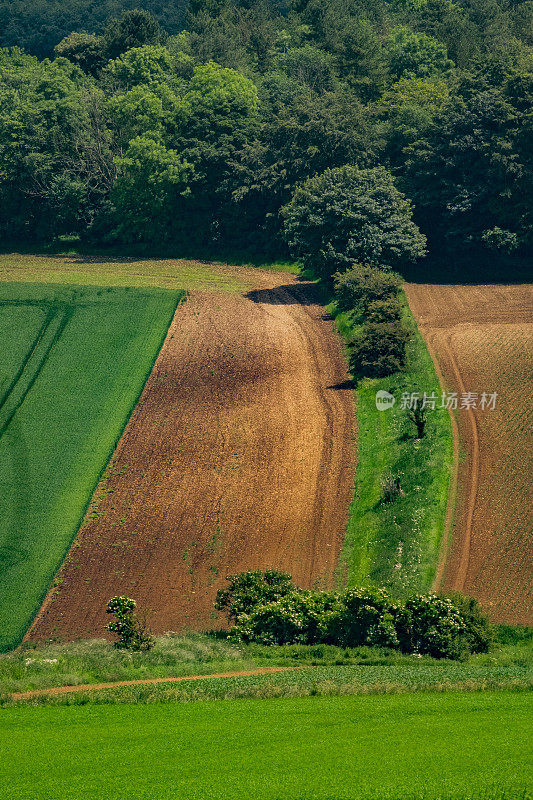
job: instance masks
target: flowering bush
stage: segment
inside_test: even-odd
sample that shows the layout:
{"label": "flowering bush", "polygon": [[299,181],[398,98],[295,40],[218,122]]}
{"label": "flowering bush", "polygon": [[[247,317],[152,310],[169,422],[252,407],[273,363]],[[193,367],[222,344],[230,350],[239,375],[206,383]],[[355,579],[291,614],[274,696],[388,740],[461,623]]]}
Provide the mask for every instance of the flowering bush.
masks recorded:
{"label": "flowering bush", "polygon": [[294,592],[295,588],[291,581],[291,575],[270,569],[263,572],[259,570],[249,571],[228,577],[229,587],[223,590],[219,590],[216,597],[215,610],[226,612],[230,619],[236,621],[240,615],[248,613],[259,605],[274,601]]}
{"label": "flowering bush", "polygon": [[347,647],[365,646],[390,648],[442,658],[462,659],[472,652],[485,651],[488,647],[490,628],[476,601],[460,596],[453,599],[430,595],[413,597],[402,604],[394,602],[384,589],[373,588],[351,589],[338,593],[307,591],[293,585],[288,575],[270,570],[265,573],[257,571],[229,577],[230,587],[218,593],[216,607],[227,612],[235,623],[229,634],[238,640],[268,645],[301,644],[326,644]]}
{"label": "flowering bush", "polygon": [[466,635],[467,627],[460,611],[451,599],[433,595],[417,596],[408,600],[398,613],[396,619],[396,627],[401,649],[407,652],[416,652],[429,655],[437,658],[448,658],[455,659],[462,658],[468,655],[470,650],[468,640]]}
{"label": "flowering bush", "polygon": [[327,643],[348,647],[367,646],[390,647],[399,647],[395,629],[393,612],[395,608],[388,594],[383,589],[360,589],[358,590],[349,590],[340,595],[336,606],[330,613],[325,627]]}
{"label": "flowering bush", "polygon": [[238,615],[232,635],[242,641],[266,644],[311,644],[324,641],[324,621],[328,612],[336,602],[335,596],[325,593],[301,591],[293,587],[292,593],[269,602],[259,604],[249,612]]}
{"label": "flowering bush", "polygon": [[106,608],[106,613],[113,614],[116,619],[105,627],[119,637],[114,647],[138,651],[148,651],[154,646],[154,640],[149,631],[145,615],[141,618],[135,613],[136,601],[123,595],[111,598]]}

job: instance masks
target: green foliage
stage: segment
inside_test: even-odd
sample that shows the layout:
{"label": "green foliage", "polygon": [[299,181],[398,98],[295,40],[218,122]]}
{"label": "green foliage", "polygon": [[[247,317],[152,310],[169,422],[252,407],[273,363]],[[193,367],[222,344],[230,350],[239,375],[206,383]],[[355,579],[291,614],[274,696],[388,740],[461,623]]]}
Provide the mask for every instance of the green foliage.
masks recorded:
{"label": "green foliage", "polygon": [[369,322],[380,323],[384,323],[399,322],[402,314],[402,305],[397,297],[390,297],[386,299],[377,299],[369,302],[366,311],[366,317]]}
{"label": "green foliage", "polygon": [[159,141],[163,137],[168,118],[176,113],[178,101],[176,97],[167,86],[135,86],[127,91],[113,95],[109,100],[108,108],[117,142],[121,142],[127,151],[130,142],[134,139],[146,137],[150,135]]}
{"label": "green foliage", "polygon": [[158,45],[166,36],[156,20],[149,12],[138,9],[124,12],[120,18],[110,20],[107,24],[102,37],[103,48],[107,58],[113,59],[134,48],[138,48],[148,45]]}
{"label": "green foliage", "polygon": [[443,74],[450,71],[454,63],[448,59],[446,46],[432,37],[422,33],[416,33],[403,25],[392,30],[386,42],[386,51],[390,73],[397,79],[404,77],[417,78],[422,78],[436,74]]}
{"label": "green foliage", "polygon": [[385,122],[383,130],[385,135],[388,155],[394,164],[402,165],[405,159],[404,148],[421,138],[432,126],[436,118],[444,113],[450,102],[450,88],[447,81],[437,75],[426,78],[403,77],[384,92],[376,107],[378,112]]}
{"label": "green foliage", "polygon": [[146,135],[137,137],[131,141],[125,155],[114,160],[119,173],[110,198],[115,210],[116,226],[111,236],[126,242],[160,240],[172,238],[172,232],[182,224],[182,210],[187,197],[190,193],[189,183],[193,175],[193,167],[175,151],[167,148],[155,139]]}
{"label": "green foliage", "polygon": [[240,614],[247,613],[259,604],[277,600],[291,593],[294,588],[289,574],[273,570],[260,571],[256,570],[237,574],[228,578],[229,586],[225,589],[220,589],[217,593],[215,605],[216,610],[225,612],[231,621],[235,621]]}
{"label": "green foliage", "polygon": [[[398,597],[405,597],[415,592],[427,592],[434,581],[435,568],[444,527],[453,454],[451,422],[447,410],[437,410],[428,413],[424,438],[413,442],[413,427],[399,401],[403,392],[411,392],[420,387],[438,397],[441,391],[433,363],[402,294],[402,323],[410,331],[404,370],[386,378],[359,380],[356,391],[358,426],[358,464],[354,494],[341,561],[350,587],[369,583],[387,587]],[[354,315],[336,311],[334,302],[329,308],[337,315],[337,326],[350,343],[360,329],[354,322]],[[383,482],[390,477],[398,481],[402,491],[394,493],[389,502],[383,502]],[[394,395],[397,403],[385,411],[378,410],[375,397],[379,391]]]}
{"label": "green foliage", "polygon": [[308,644],[322,643],[350,648],[364,646],[400,649],[406,652],[427,654],[435,658],[460,659],[472,653],[487,651],[489,626],[479,607],[468,598],[457,596],[455,601],[434,595],[412,597],[402,604],[394,601],[384,589],[349,589],[339,593],[333,593],[301,590],[293,585],[289,575],[270,570],[264,573],[257,571],[231,576],[229,589],[218,592],[215,609],[226,611],[235,623],[229,634],[240,642],[254,642],[265,645]]}
{"label": "green foliage", "polygon": [[[533,171],[530,154],[533,58],[530,3],[508,4],[501,0],[461,4],[447,0],[268,0],[258,3],[211,0],[186,6],[185,0],[101,0],[71,0],[67,15],[60,0],[0,0],[0,44],[21,47],[56,60],[36,62],[15,52],[0,54],[0,234],[44,242],[63,234],[80,235],[95,244],[162,240],[182,248],[247,250],[271,259],[286,259],[289,245],[324,277],[359,261],[405,270],[425,252],[425,236],[433,259],[456,265],[485,265],[489,251],[495,272],[521,264],[532,252]],[[159,180],[160,158],[153,159],[154,179],[145,172],[136,184],[144,199],[138,229],[131,208],[121,226],[112,194],[123,177],[114,160],[125,158],[132,139],[155,139],[165,151],[194,169],[184,182],[191,195],[187,204],[166,180],[151,210],[155,230],[143,223],[148,196]],[[328,204],[321,206],[307,182],[312,180]],[[161,196],[168,197],[174,222],[161,207]],[[311,216],[299,207],[309,200]]]}
{"label": "green foliage", "polygon": [[64,0],[0,0],[0,47],[8,47],[17,45],[40,58],[52,57],[55,46],[73,31],[85,31],[96,34],[101,34],[111,18],[120,18],[122,12],[142,9],[152,14],[167,32],[171,34],[179,33],[184,26],[187,0],[174,0],[170,3],[166,0],[99,0],[98,4],[90,0],[69,0],[67,9]]}
{"label": "green foliage", "polygon": [[308,180],[298,187],[291,202],[282,209],[286,239],[294,255],[301,258],[305,266],[324,278],[330,278],[338,271],[345,271],[354,261],[396,269],[425,255],[425,239],[411,219],[412,213],[410,203],[397,189],[393,178],[384,168],[360,169],[350,166],[327,170],[322,174]]}
{"label": "green foliage", "polygon": [[380,477],[381,499],[381,503],[391,503],[404,494],[401,485],[399,477],[391,472],[386,472]]}
{"label": "green foliage", "polygon": [[427,422],[427,410],[422,403],[416,402],[414,406],[408,410],[408,416],[412,423],[413,422],[416,427],[418,440],[424,436]]}
{"label": "green foliage", "polygon": [[349,351],[349,363],[352,374],[357,377],[381,378],[399,371],[405,366],[405,350],[409,334],[399,321],[393,322],[368,322],[354,338]]}
{"label": "green foliage", "polygon": [[223,68],[213,62],[196,67],[183,98],[183,103],[186,120],[185,124],[187,137],[193,137],[200,141],[211,141],[223,135],[233,138],[243,134],[257,118],[258,108],[258,99],[257,90],[253,82],[233,70]]}
{"label": "green foliage", "polygon": [[346,272],[334,274],[334,287],[336,304],[338,311],[350,313],[354,311],[367,316],[372,306],[379,316],[379,305],[376,310],[375,303],[389,303],[391,308],[391,314],[394,314],[393,309],[403,282],[400,277],[394,273],[384,271],[368,265],[354,264]]}
{"label": "green foliage", "polygon": [[86,73],[96,76],[105,63],[105,55],[101,39],[92,34],[72,32],[58,43],[54,48],[54,54],[58,57],[64,57],[81,68]]}
{"label": "green foliage", "polygon": [[29,239],[44,238],[78,229],[90,220],[94,205],[106,190],[111,155],[108,149],[108,136],[97,121],[102,102],[101,92],[94,87],[78,68],[63,58],[50,63],[22,57],[15,51],[2,57],[0,68],[0,156],[2,163],[0,178],[0,232],[5,236],[24,236]]}
{"label": "green foliage", "polygon": [[349,362],[352,373],[356,378],[381,378],[400,371],[405,363],[406,349],[409,333],[402,323],[402,308],[399,298],[401,280],[398,275],[369,266],[356,264],[344,273],[337,273],[334,277],[334,282],[337,311],[348,314],[352,320],[365,323],[354,331],[354,335],[350,338]]}
{"label": "green foliage", "polygon": [[105,75],[112,81],[113,85],[123,90],[127,90],[142,85],[148,85],[162,82],[169,79],[172,63],[170,53],[166,48],[157,45],[146,45],[133,48],[109,63],[106,68]]}
{"label": "green foliage", "polygon": [[324,624],[326,641],[342,647],[356,647],[363,646],[389,648],[398,648],[398,640],[396,632],[394,615],[396,609],[387,593],[381,589],[369,589],[355,590],[351,589],[343,593],[334,607],[328,613]]}
{"label": "green foliage", "polygon": [[494,631],[487,618],[483,613],[479,602],[474,598],[456,593],[451,593],[450,597],[455,606],[460,610],[463,622],[465,625],[465,636],[468,642],[468,646],[471,651],[481,653],[488,652],[494,640]]}
{"label": "green foliage", "polygon": [[530,154],[524,138],[532,123],[521,114],[522,103],[531,97],[531,83],[521,81],[517,96],[511,89],[512,80],[502,87],[494,87],[485,79],[472,80],[465,77],[452,104],[434,117],[434,123],[423,137],[406,149],[406,172],[403,184],[416,203],[418,223],[424,228],[431,226],[434,244],[463,255],[486,251],[487,246],[505,253],[514,251],[526,253],[531,246],[533,182]]}
{"label": "green foliage", "polygon": [[400,647],[406,652],[426,654],[439,658],[460,659],[468,656],[470,643],[466,634],[466,624],[459,608],[448,598],[443,598],[436,595],[427,595],[408,599],[398,613],[396,619],[396,627]]}
{"label": "green foliage", "polygon": [[489,249],[502,251],[507,253],[511,253],[519,247],[519,243],[517,234],[508,230],[504,230],[497,226],[482,233],[481,236],[482,241],[486,244]]}
{"label": "green foliage", "polygon": [[306,87],[315,92],[322,93],[336,89],[337,82],[332,55],[322,49],[307,43],[300,47],[290,47],[276,57],[273,66],[273,72],[279,71],[284,73],[301,87]]}
{"label": "green foliage", "polygon": [[118,638],[114,647],[135,651],[144,652],[152,649],[155,642],[149,631],[145,617],[141,618],[135,611],[137,603],[132,599],[125,596],[115,596],[109,601],[106,608],[106,613],[115,615],[115,620],[107,625],[107,630],[116,634]]}

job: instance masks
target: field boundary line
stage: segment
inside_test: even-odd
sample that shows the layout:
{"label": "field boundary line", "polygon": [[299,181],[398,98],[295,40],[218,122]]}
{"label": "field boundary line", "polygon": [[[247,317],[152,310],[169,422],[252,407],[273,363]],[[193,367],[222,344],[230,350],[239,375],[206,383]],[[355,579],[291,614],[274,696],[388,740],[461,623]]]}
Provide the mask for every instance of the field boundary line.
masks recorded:
{"label": "field boundary line", "polygon": [[282,672],[301,670],[308,667],[302,666],[279,666],[258,668],[254,670],[183,676],[173,677],[162,677],[95,684],[84,684],[49,688],[10,693],[11,699],[16,700],[23,700],[41,696],[111,689],[130,686],[145,685],[154,685],[164,683],[174,683],[184,681],[190,681],[206,679],[216,679],[274,674]]}

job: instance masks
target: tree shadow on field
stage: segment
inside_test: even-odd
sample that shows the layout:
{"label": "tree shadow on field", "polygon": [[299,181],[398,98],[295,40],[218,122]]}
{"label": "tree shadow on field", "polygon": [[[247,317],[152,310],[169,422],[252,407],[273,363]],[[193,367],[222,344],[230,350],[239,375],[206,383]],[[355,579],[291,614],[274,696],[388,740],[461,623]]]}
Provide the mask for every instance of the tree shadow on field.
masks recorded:
{"label": "tree shadow on field", "polygon": [[[244,296],[253,302],[274,305],[301,305],[305,306],[314,305],[324,305],[324,300],[323,291],[314,283],[307,281],[301,277],[297,277],[295,282],[287,285],[282,285],[269,289],[254,289],[247,292]],[[325,314],[325,318],[330,319],[329,315]]]}
{"label": "tree shadow on field", "polygon": [[340,382],[336,384],[327,386],[326,389],[329,390],[334,390],[338,391],[347,390],[355,390],[357,387],[357,383],[351,379],[347,379],[347,380]]}

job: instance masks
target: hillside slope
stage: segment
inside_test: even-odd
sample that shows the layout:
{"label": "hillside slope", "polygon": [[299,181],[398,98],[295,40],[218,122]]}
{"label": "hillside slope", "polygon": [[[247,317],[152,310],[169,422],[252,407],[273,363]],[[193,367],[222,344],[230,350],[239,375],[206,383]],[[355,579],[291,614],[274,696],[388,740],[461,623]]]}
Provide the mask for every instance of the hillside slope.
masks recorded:
{"label": "hillside slope", "polygon": [[247,569],[273,567],[289,571],[300,586],[333,586],[353,489],[355,416],[351,391],[343,385],[347,377],[340,342],[317,300],[315,286],[289,276],[253,271],[256,288],[245,293],[193,292],[186,304],[178,310],[146,388],[120,442],[107,476],[95,494],[93,506],[52,592],[29,634],[31,639],[101,636],[106,623],[105,606],[110,596],[124,594],[135,597],[140,607],[151,611],[150,622],[154,631],[215,628],[213,600],[228,574]]}
{"label": "hillside slope", "polygon": [[[532,380],[533,348],[533,287],[529,285],[489,285],[479,286],[407,284],[406,290],[410,304],[430,349],[437,360],[449,390],[457,393],[458,409],[454,413],[459,441],[457,465],[457,500],[453,532],[446,558],[442,563],[441,588],[464,591],[480,600],[494,621],[533,625],[533,526],[531,485],[533,442]],[[470,392],[475,395],[472,409],[461,408],[463,395]],[[482,394],[497,394],[493,405],[489,401],[483,410]]]}

